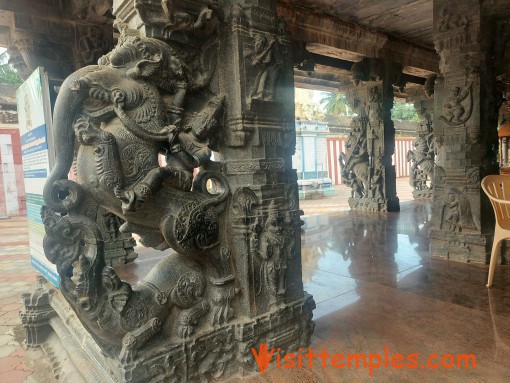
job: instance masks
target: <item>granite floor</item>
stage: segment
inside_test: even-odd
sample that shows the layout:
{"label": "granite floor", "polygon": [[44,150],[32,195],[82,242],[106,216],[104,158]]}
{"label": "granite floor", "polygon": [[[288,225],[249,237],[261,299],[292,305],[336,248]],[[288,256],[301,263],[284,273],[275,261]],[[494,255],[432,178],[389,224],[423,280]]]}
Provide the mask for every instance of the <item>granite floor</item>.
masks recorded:
{"label": "granite floor", "polygon": [[[383,358],[382,366],[371,369],[360,361],[359,368],[335,368],[329,361],[324,369],[317,358],[312,369],[307,367],[288,369],[273,367],[264,375],[245,377],[246,382],[494,382],[510,382],[510,266],[497,266],[493,289],[486,289],[487,266],[455,263],[430,257],[426,237],[431,216],[430,203],[403,202],[400,213],[364,214],[346,211],[325,215],[310,215],[306,217],[302,241],[303,279],[306,290],[314,296],[317,306],[313,316],[316,324],[311,347],[317,354],[323,350],[330,354],[365,354],[369,360],[377,361],[376,355]],[[20,325],[15,315],[0,312],[0,339],[7,334],[6,343],[0,344],[0,382],[51,381],[44,374],[44,366],[37,365],[37,355],[26,353],[20,346]],[[8,303],[33,281],[33,271],[23,275],[18,271],[28,266],[27,249],[16,236],[27,227],[23,220],[12,222],[15,227],[8,230],[0,221],[0,230],[9,237],[13,246],[2,240],[0,250],[0,302]],[[146,273],[161,256],[158,252],[139,249],[140,257],[134,264],[117,269],[125,279],[135,280]],[[476,359],[476,368],[435,366],[444,357],[446,366],[450,357],[472,353]],[[390,358],[401,353],[405,358],[413,354],[416,360],[415,368],[407,368],[408,364],[384,367],[386,355]],[[8,358],[18,357],[18,375],[4,375],[8,369]],[[10,267],[11,261],[2,261],[14,253],[16,267]],[[17,269],[15,280],[2,281]],[[433,365],[427,364],[428,356],[436,354]]]}

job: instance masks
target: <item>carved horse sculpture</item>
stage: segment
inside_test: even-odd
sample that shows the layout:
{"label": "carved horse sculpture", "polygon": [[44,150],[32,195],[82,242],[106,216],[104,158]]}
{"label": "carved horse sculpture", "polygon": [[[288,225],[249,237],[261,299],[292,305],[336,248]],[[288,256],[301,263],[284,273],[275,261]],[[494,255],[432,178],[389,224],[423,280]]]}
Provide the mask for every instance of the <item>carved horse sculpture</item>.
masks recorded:
{"label": "carved horse sculpture", "polygon": [[[192,333],[199,319],[210,312],[213,324],[221,324],[228,320],[232,310],[223,306],[222,299],[212,299],[218,307],[211,307],[208,299],[221,284],[217,283],[208,290],[204,270],[223,281],[232,281],[229,259],[219,247],[219,230],[217,218],[229,193],[228,185],[220,173],[205,170],[193,180],[193,169],[200,166],[211,169],[209,138],[217,127],[222,111],[223,98],[205,89],[202,69],[198,86],[186,62],[168,45],[157,40],[126,35],[124,28],[117,47],[99,61],[99,65],[86,67],[75,72],[63,83],[55,106],[54,125],[57,154],[56,162],[44,188],[45,207],[42,212],[46,233],[44,247],[47,258],[56,265],[61,279],[61,291],[96,339],[100,339],[103,351],[126,361],[132,360],[140,347],[158,331],[165,331],[168,337],[188,338]],[[178,253],[166,257],[135,287],[120,280],[113,269],[104,266],[102,236],[96,224],[87,215],[87,203],[90,199],[125,220],[122,230],[139,234],[144,245],[159,249],[174,248]],[[205,184],[212,177],[223,184],[224,191],[217,195],[208,194]],[[191,106],[185,105],[187,92],[201,90]],[[159,153],[167,153],[167,166],[159,166],[158,159]],[[66,179],[73,163],[77,182]],[[233,287],[227,287],[222,296],[233,294]],[[224,265],[210,260],[216,257],[223,259]]]}

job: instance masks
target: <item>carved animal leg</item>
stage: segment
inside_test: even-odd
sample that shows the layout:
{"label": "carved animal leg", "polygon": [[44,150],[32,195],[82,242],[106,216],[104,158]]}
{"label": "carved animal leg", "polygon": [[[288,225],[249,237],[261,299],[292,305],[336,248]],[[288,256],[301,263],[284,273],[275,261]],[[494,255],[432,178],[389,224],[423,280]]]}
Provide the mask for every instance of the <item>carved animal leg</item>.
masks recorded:
{"label": "carved animal leg", "polygon": [[119,358],[122,363],[131,363],[134,359],[139,348],[157,333],[158,333],[161,328],[161,321],[157,318],[153,318],[146,323],[142,326],[135,330],[125,335],[122,342],[122,348],[120,353]]}
{"label": "carved animal leg", "polygon": [[212,298],[213,304],[213,314],[211,320],[211,324],[214,326],[219,326],[228,323],[234,316],[234,311],[232,307],[231,308],[231,303],[234,297],[236,290],[232,283],[231,286],[221,286],[216,287]]}
{"label": "carved animal leg", "polygon": [[198,323],[199,319],[205,315],[208,312],[210,308],[208,303],[202,301],[193,307],[189,309],[183,310],[179,316],[178,322],[177,331],[178,336],[182,339],[187,339],[194,333],[195,327]]}
{"label": "carved animal leg", "polygon": [[147,174],[143,180],[134,186],[129,199],[129,202],[123,203],[122,208],[124,212],[133,212],[146,201],[162,186],[163,182],[175,188],[188,191],[191,189],[192,181],[192,176],[189,172],[169,167],[158,167],[153,169]]}

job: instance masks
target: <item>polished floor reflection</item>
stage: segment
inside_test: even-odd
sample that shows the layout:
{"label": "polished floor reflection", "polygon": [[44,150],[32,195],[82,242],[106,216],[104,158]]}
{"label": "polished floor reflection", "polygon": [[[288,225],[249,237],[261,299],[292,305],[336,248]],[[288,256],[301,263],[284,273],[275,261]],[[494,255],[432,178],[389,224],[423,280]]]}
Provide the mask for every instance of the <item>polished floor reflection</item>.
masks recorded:
{"label": "polished floor reflection", "polygon": [[[486,288],[487,266],[457,263],[429,257],[427,235],[431,214],[430,204],[418,202],[401,203],[401,213],[372,214],[349,212],[333,215],[320,215],[307,217],[303,228],[302,245],[303,281],[306,290],[314,296],[317,306],[314,315],[316,326],[312,341],[312,348],[319,352],[324,348],[329,353],[383,353],[386,346],[392,354],[419,354],[420,363],[416,369],[377,368],[370,377],[368,369],[321,367],[319,362],[313,369],[272,369],[266,375],[247,378],[249,382],[483,382],[510,382],[509,358],[510,354],[510,266],[497,266],[494,285],[490,290]],[[422,368],[422,362],[429,354],[475,354],[477,362],[476,368]],[[123,278],[134,280],[151,268],[158,254],[146,252],[135,265],[119,270]]]}

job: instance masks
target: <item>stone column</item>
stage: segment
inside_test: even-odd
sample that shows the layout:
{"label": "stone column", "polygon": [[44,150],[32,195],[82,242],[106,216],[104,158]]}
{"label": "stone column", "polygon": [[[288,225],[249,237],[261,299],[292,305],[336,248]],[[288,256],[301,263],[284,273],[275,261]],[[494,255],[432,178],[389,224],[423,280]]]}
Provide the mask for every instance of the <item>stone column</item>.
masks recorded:
{"label": "stone column", "polygon": [[351,108],[359,115],[354,117],[351,125],[352,129],[347,144],[347,153],[342,153],[339,159],[342,169],[342,175],[346,184],[353,189],[349,203],[352,209],[370,211],[399,211],[399,202],[396,192],[396,175],[392,160],[395,144],[395,131],[393,122],[391,118],[391,109],[393,105],[393,85],[399,82],[401,68],[387,60],[375,59],[366,59],[353,65],[352,72],[352,78],[355,88],[350,90],[346,95]]}
{"label": "stone column", "polygon": [[406,89],[407,96],[407,102],[414,102],[414,106],[420,119],[420,122],[417,129],[417,137],[413,143],[414,150],[410,150],[407,154],[408,161],[411,162],[410,175],[410,184],[413,188],[413,198],[418,200],[422,199],[431,200],[433,195],[434,161],[433,109],[433,87],[436,76],[432,75],[427,80],[425,86],[414,87]]}
{"label": "stone column", "polygon": [[[230,210],[230,225],[225,228],[225,237],[236,264],[239,286],[243,292],[239,295],[240,315],[252,318],[262,315],[278,320],[261,332],[243,328],[240,339],[245,345],[257,343],[264,339],[272,346],[285,347],[307,344],[311,331],[310,322],[313,300],[303,292],[301,264],[300,215],[296,172],[292,168],[292,156],[295,150],[293,72],[290,37],[285,24],[276,14],[276,1],[247,0],[227,2],[232,5],[224,10],[228,20],[220,35],[219,57],[223,59],[218,67],[220,88],[228,97],[222,143],[220,150],[232,195]],[[294,323],[299,324],[299,332],[295,331]]]}
{"label": "stone column", "polygon": [[440,72],[435,82],[434,119],[434,130],[437,155],[434,185],[432,228],[429,235],[431,253],[436,256],[459,261],[485,263],[490,252],[494,227],[492,208],[480,187],[480,181],[485,175],[497,172],[496,156],[497,140],[496,128],[498,119],[495,62],[494,58],[501,54],[497,42],[502,36],[495,29],[508,13],[505,4],[475,0],[445,2],[436,0],[434,4],[434,36],[436,49],[440,56]]}
{"label": "stone column", "polygon": [[[314,326],[312,319],[313,298],[303,290],[301,265],[300,214],[296,174],[290,161],[295,147],[293,71],[288,30],[276,13],[276,0],[216,1],[190,1],[114,0],[114,12],[120,33],[117,48],[100,59],[98,66],[87,67],[72,74],[61,88],[56,108],[56,136],[62,141],[68,137],[68,121],[72,121],[77,143],[76,181],[54,179],[67,177],[71,147],[61,149],[45,190],[45,254],[57,267],[61,280],[60,292],[51,296],[64,298],[86,329],[73,322],[72,331],[89,332],[95,349],[101,349],[109,363],[101,368],[121,382],[167,381],[172,382],[214,381],[240,372],[257,371],[253,350],[262,347],[290,353],[308,346]],[[172,249],[137,284],[121,281],[115,270],[105,265],[105,228],[83,214],[90,200],[124,220],[122,232],[139,234],[141,244],[160,250]],[[80,246],[59,234],[77,232],[88,246]],[[113,104],[101,113],[88,108],[91,101]],[[167,162],[160,166],[157,156],[164,150]],[[79,97],[65,97],[90,88]],[[66,216],[57,216],[55,211],[66,211]],[[63,201],[56,198],[69,191]]]}

